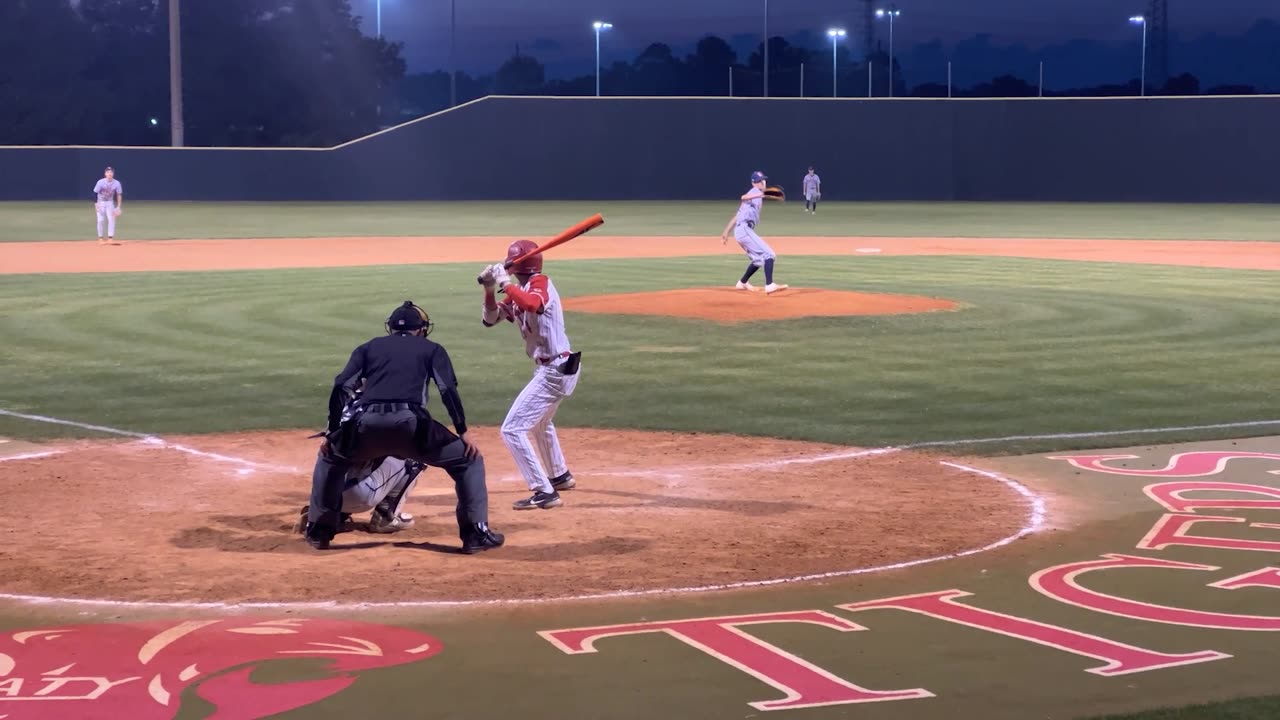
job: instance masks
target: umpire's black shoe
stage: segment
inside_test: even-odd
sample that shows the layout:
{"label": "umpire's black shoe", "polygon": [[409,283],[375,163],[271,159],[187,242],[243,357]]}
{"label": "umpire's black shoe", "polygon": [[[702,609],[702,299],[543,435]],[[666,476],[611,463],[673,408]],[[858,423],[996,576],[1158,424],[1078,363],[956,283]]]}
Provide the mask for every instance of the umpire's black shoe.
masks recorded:
{"label": "umpire's black shoe", "polygon": [[473,526],[463,540],[462,554],[473,554],[494,548],[501,547],[505,541],[505,537],[501,534],[493,532],[486,524],[481,523]]}
{"label": "umpire's black shoe", "polygon": [[545,509],[549,509],[561,506],[563,503],[558,492],[554,491],[547,493],[540,490],[528,498],[514,502],[512,507],[517,510]]}
{"label": "umpire's black shoe", "polygon": [[555,492],[573,489],[576,485],[574,478],[570,472],[565,472],[565,473],[549,480]]}

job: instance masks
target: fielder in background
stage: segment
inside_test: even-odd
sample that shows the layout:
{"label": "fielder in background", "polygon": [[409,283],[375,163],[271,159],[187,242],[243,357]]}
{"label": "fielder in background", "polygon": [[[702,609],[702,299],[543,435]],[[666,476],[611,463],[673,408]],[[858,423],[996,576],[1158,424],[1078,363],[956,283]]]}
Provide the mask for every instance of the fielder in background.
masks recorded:
{"label": "fielder in background", "polygon": [[[114,179],[114,171],[112,167],[106,167],[104,173],[104,177],[98,180],[93,189],[95,200],[95,212],[97,224],[97,236],[99,244],[114,244],[116,218],[122,214],[123,192],[121,183]],[[106,227],[106,235],[104,240],[104,223]]]}
{"label": "fielder in background", "polygon": [[765,191],[767,177],[761,170],[751,174],[752,189],[740,197],[741,205],[722,233],[722,244],[727,243],[731,229],[737,242],[750,259],[750,263],[735,287],[740,290],[755,291],[756,289],[749,281],[756,271],[763,266],[765,277],[767,295],[787,289],[787,285],[776,284],[773,279],[773,272],[776,254],[756,233],[754,229],[759,220],[761,207],[766,196]]}
{"label": "fielder in background", "polygon": [[[581,352],[573,352],[566,334],[562,305],[554,284],[542,273],[543,257],[538,253],[511,265],[509,274],[504,264],[494,264],[480,274],[484,294],[482,322],[488,328],[504,320],[518,325],[528,355],[535,363],[534,375],[512,405],[501,429],[503,439],[532,495],[513,504],[516,510],[549,509],[563,505],[559,492],[576,486],[561,449],[553,419],[563,399],[572,395],[579,379]],[[508,247],[508,262],[538,247],[531,240],[519,240]],[[499,303],[495,292],[502,292],[506,298]],[[511,282],[511,274],[519,282]]]}
{"label": "fielder in background", "polygon": [[816,214],[817,203],[821,196],[821,182],[820,178],[816,173],[814,167],[810,166],[808,169],[808,174],[804,177],[802,188],[806,203],[806,211]]}

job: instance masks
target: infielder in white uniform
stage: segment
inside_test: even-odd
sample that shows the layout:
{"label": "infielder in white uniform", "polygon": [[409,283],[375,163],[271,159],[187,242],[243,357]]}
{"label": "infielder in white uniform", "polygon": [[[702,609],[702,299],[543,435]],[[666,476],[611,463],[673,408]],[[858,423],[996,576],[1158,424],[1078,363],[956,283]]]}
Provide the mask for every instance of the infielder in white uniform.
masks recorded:
{"label": "infielder in white uniform", "polygon": [[[97,223],[97,235],[99,244],[113,244],[114,240],[116,218],[122,214],[123,196],[123,191],[121,183],[114,179],[114,171],[112,167],[106,167],[104,173],[104,177],[98,180],[93,189],[95,200],[95,212]],[[107,231],[104,239],[104,223]]]}
{"label": "infielder in white uniform", "polygon": [[[542,274],[542,255],[536,254],[510,266],[510,276],[502,263],[488,267],[479,276],[484,287],[483,324],[490,328],[504,319],[518,325],[529,357],[536,363],[533,377],[514,402],[501,428],[502,437],[532,495],[513,504],[516,510],[549,509],[563,505],[559,491],[573,488],[577,484],[568,469],[552,420],[563,399],[572,395],[578,381],[581,353],[572,352],[565,330],[563,310],[557,291],[549,278]],[[538,247],[533,241],[519,240],[508,248],[508,262]],[[495,289],[507,297],[501,302],[496,298]]]}
{"label": "infielder in white uniform", "polygon": [[788,289],[787,285],[773,283],[773,271],[776,254],[756,233],[754,229],[759,220],[761,207],[766,196],[765,191],[767,177],[761,170],[751,174],[752,189],[740,197],[741,204],[738,211],[726,226],[722,234],[722,244],[727,243],[731,229],[737,242],[750,259],[750,263],[735,287],[740,290],[755,291],[749,280],[757,270],[763,267],[766,281],[765,294],[769,294]]}
{"label": "infielder in white uniform", "polygon": [[808,173],[803,179],[803,191],[806,203],[806,211],[816,214],[817,203],[821,196],[821,182],[820,178],[816,173],[814,167],[810,166],[808,169]]}

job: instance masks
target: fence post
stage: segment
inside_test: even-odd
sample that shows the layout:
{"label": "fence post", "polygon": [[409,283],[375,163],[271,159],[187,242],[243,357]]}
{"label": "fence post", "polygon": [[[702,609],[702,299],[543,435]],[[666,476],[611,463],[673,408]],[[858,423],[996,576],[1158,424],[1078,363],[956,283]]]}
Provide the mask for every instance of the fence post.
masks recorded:
{"label": "fence post", "polygon": [[1043,60],[1039,62],[1039,93],[1038,97],[1043,98],[1044,65]]}
{"label": "fence post", "polygon": [[947,97],[952,99],[952,62],[948,60],[947,67]]}
{"label": "fence post", "polygon": [[805,71],[805,64],[801,62],[800,67],[800,96],[801,98],[805,97],[804,89]]}
{"label": "fence post", "polygon": [[729,67],[729,97],[733,97],[733,67],[731,64]]}
{"label": "fence post", "polygon": [[868,76],[867,95],[868,99],[872,97],[872,68],[873,64],[871,60],[868,60]]}

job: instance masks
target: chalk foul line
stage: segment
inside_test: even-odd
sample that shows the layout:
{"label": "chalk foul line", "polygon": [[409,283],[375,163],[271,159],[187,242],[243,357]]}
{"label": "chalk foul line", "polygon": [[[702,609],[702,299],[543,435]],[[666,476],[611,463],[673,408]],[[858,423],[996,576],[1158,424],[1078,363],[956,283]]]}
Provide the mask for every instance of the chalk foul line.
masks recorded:
{"label": "chalk foul line", "polygon": [[1154,428],[1131,429],[1112,431],[1099,431],[1068,433],[1019,435],[1000,437],[917,442],[901,446],[902,449],[915,449],[933,447],[952,447],[982,444],[993,444],[1024,441],[1081,439],[1159,434],[1212,430],[1240,429],[1273,426],[1280,426],[1280,420],[1261,420],[1254,421]]}
{"label": "chalk foul line", "polygon": [[[106,434],[136,439],[145,445],[162,449],[167,449],[206,459],[240,465],[245,468],[279,472],[298,472],[297,468],[257,462],[242,458],[216,453],[206,452],[184,445],[168,441],[158,436],[130,431],[117,428],[33,414],[22,413],[0,408],[0,415],[49,424],[71,427]],[[32,458],[10,457],[3,460],[30,459]]]}

